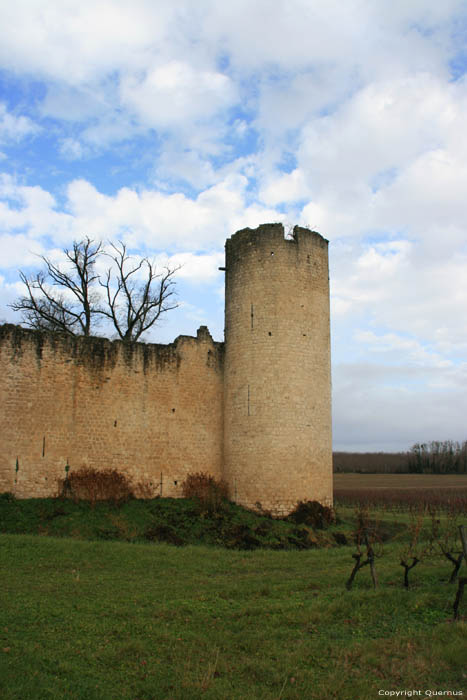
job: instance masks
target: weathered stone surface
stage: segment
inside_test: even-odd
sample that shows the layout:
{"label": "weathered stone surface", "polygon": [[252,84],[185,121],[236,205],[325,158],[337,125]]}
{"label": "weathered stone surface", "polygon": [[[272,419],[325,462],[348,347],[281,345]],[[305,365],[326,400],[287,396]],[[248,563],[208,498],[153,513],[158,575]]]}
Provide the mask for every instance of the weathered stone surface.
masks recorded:
{"label": "weathered stone surface", "polygon": [[224,376],[224,473],[236,500],[252,508],[258,501],[265,510],[280,514],[288,513],[301,500],[316,500],[329,505],[332,501],[332,469],[329,292],[327,241],[318,234],[295,226],[293,237],[285,240],[282,224],[270,224],[237,232],[226,243],[225,371]]}
{"label": "weathered stone surface", "polygon": [[0,491],[13,491],[20,497],[47,496],[56,493],[57,479],[65,477],[65,467],[115,468],[132,476],[135,482],[152,482],[156,493],[160,493],[161,473],[163,496],[177,496],[186,474],[193,471],[208,471],[220,477],[222,460],[223,344],[215,342],[203,328],[196,338],[181,336],[171,345],[127,344],[100,338],[77,338],[28,330],[14,326],[2,326],[0,330]]}
{"label": "weathered stone surface", "polygon": [[182,335],[169,345],[113,342],[102,338],[80,338],[35,331],[9,325],[0,326],[0,491],[11,491],[21,498],[56,494],[58,479],[65,477],[65,467],[115,468],[128,474],[137,482],[151,482],[156,493],[168,496],[181,496],[181,484],[187,473],[202,471],[228,481],[234,501],[285,516],[302,500],[316,500],[329,505],[332,501],[332,473],[328,264],[327,241],[318,234],[295,226],[293,238],[286,240],[281,224],[269,224],[239,231],[226,242],[226,344],[214,342],[206,326],[199,329],[196,338]]}

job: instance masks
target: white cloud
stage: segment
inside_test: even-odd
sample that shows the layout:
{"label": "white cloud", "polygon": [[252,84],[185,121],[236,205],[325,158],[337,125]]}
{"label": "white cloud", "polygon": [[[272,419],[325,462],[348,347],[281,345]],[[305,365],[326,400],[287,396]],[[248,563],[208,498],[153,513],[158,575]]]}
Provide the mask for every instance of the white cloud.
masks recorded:
{"label": "white cloud", "polygon": [[64,158],[71,160],[79,159],[83,158],[86,152],[81,142],[75,139],[71,138],[66,138],[62,140],[60,147],[60,151]]}
{"label": "white cloud", "polygon": [[[421,71],[443,76],[445,63],[451,49],[453,15],[462,11],[462,1],[445,3],[438,12],[417,3],[404,4],[350,0],[347,4],[303,0],[246,2],[241,0],[226,7],[211,0],[195,5],[187,0],[176,5],[139,0],[63,2],[33,3],[23,0],[0,6],[0,62],[4,68],[47,81],[47,93],[43,107],[44,113],[67,120],[99,119],[99,130],[87,134],[106,143],[142,126],[172,130],[199,119],[205,120],[235,103],[256,110],[255,126],[262,131],[265,147],[280,149],[288,130],[301,128],[306,122],[346,99],[359,85]],[[226,56],[226,70],[218,70],[218,57]],[[104,138],[105,124],[114,123],[113,131]]]}
{"label": "white cloud", "polygon": [[0,27],[2,27],[0,47],[0,59],[7,68],[74,84],[84,83],[113,70],[117,66],[138,64],[144,54],[167,30],[167,13],[162,5],[152,10],[152,3],[122,1],[117,4],[111,0],[100,0],[96,2],[84,0],[78,4],[71,0],[43,3],[31,3],[27,0],[19,0],[14,3],[2,3],[0,9]]}
{"label": "white cloud", "polygon": [[427,153],[416,159],[386,188],[375,195],[372,220],[378,222],[381,229],[385,220],[387,228],[403,228],[422,243],[421,252],[437,259],[449,255],[453,246],[461,244],[465,239],[465,231],[463,223],[467,214],[467,203],[464,195],[467,185],[467,167],[463,154],[467,145],[467,139],[460,133],[456,149],[453,145],[450,151],[441,148]]}
{"label": "white cloud", "polygon": [[159,256],[155,259],[159,267],[168,267],[171,269],[181,266],[176,274],[178,279],[185,279],[193,283],[202,284],[210,283],[220,278],[219,267],[223,266],[225,257],[223,252],[217,252],[209,254],[198,254],[189,252],[185,252],[170,256]]}
{"label": "white cloud", "polygon": [[186,317],[191,320],[196,322],[196,324],[206,325],[207,321],[207,315],[205,309],[200,308],[188,302],[181,302],[180,307]]}
{"label": "white cloud", "polygon": [[451,86],[428,74],[418,73],[411,76],[389,81],[372,83],[360,90],[334,114],[311,122],[303,131],[299,158],[305,162],[313,162],[313,171],[319,171],[321,187],[328,187],[330,177],[345,180],[351,178],[361,178],[366,180],[392,168],[402,168],[424,152],[438,148],[440,144],[452,138],[452,128],[461,126],[466,104],[462,91],[457,85]]}
{"label": "white cloud", "polygon": [[86,180],[76,180],[70,183],[66,189],[65,211],[59,211],[54,197],[43,188],[20,185],[11,177],[5,174],[0,180],[0,210],[1,222],[0,233],[10,234],[21,232],[32,238],[48,238],[59,243],[86,235],[100,239],[122,237],[134,246],[138,245],[151,250],[167,250],[184,252],[188,250],[212,250],[213,246],[222,248],[226,237],[238,228],[258,225],[266,220],[278,220],[276,211],[256,205],[245,205],[245,191],[248,183],[244,176],[234,174],[226,176],[225,180],[201,192],[195,200],[180,193],[169,194],[156,190],[145,189],[138,191],[126,187],[121,189],[113,196],[103,194]]}
{"label": "white cloud", "polygon": [[[381,70],[381,55],[391,63],[430,65],[430,56],[446,50],[445,38],[454,14],[462,11],[462,0],[427,5],[426,2],[395,2],[350,0],[345,4],[323,0],[280,0],[272,5],[268,0],[257,0],[254,4],[244,0],[223,7],[213,0],[194,5],[188,0],[176,4],[146,0],[122,0],[116,3],[111,0],[83,0],[78,4],[72,0],[32,3],[27,0],[18,0],[14,3],[2,3],[0,16],[3,29],[0,56],[4,64],[16,70],[29,70],[74,83],[125,66],[133,68],[144,66],[148,56],[172,52],[209,58],[216,48],[230,54],[237,70],[258,69],[265,64],[280,64],[296,70],[312,62],[327,64],[346,57],[348,61],[361,60],[378,48],[369,70]],[[418,51],[410,51],[416,41]]]}
{"label": "white cloud", "polygon": [[36,124],[28,117],[22,115],[18,116],[8,111],[5,103],[0,103],[0,142],[5,143],[10,141],[17,142],[29,136],[35,135],[40,131],[40,127]]}
{"label": "white cloud", "polygon": [[56,236],[60,239],[69,238],[71,219],[67,214],[56,210],[56,201],[50,193],[38,186],[30,186],[20,185],[10,176],[6,174],[0,176],[0,233],[24,233],[31,238],[39,238],[45,236]]}
{"label": "white cloud", "polygon": [[[459,322],[467,305],[467,255],[459,253],[458,247],[452,248],[447,256],[443,250],[438,259],[423,257],[423,247],[418,244],[400,240],[386,242],[369,246],[363,243],[355,246],[349,244],[332,248],[331,282],[334,322],[361,330],[361,326],[371,324],[373,330],[380,329],[383,335],[390,329],[395,333],[418,337],[421,343],[430,345],[448,360],[450,355],[457,356],[466,350],[467,332],[465,325]],[[443,246],[445,241],[441,238],[438,245]]]}
{"label": "white cloud", "polygon": [[89,183],[83,180],[75,181],[69,185],[67,192],[69,210],[74,220],[74,230],[80,229],[93,236],[114,238],[128,235],[133,244],[142,244],[153,249],[187,250],[212,248],[214,244],[221,247],[226,237],[239,227],[258,224],[278,217],[274,211],[258,206],[245,206],[246,177],[231,175],[221,182],[201,192],[196,199],[191,199],[180,193],[168,194],[155,190],[143,190],[139,192],[124,187],[113,197],[101,194]]}
{"label": "white cloud", "polygon": [[367,352],[385,356],[386,361],[391,362],[397,360],[424,367],[436,367],[443,368],[452,366],[452,362],[443,358],[440,354],[422,345],[422,343],[415,338],[405,337],[395,333],[387,333],[379,335],[371,331],[358,331],[354,336],[356,341],[365,345]]}
{"label": "white cloud", "polygon": [[275,178],[267,184],[264,185],[260,193],[261,200],[268,204],[275,205],[284,202],[292,202],[303,199],[311,194],[311,189],[307,184],[303,171],[298,168],[289,173],[283,174],[277,173]]}
{"label": "white cloud", "polygon": [[218,72],[195,70],[190,64],[180,61],[171,61],[164,65],[156,66],[140,79],[136,76],[127,76],[122,80],[121,89],[122,103],[138,115],[143,122],[154,128],[168,128],[174,124],[209,118],[211,114],[232,104],[235,94],[234,86],[228,77]]}
{"label": "white cloud", "polygon": [[44,247],[37,241],[25,234],[0,234],[0,249],[2,252],[1,261],[2,269],[13,268],[19,269],[30,266],[37,266],[40,262],[37,256],[44,254]]}
{"label": "white cloud", "polygon": [[174,180],[176,184],[183,181],[188,183],[197,190],[201,190],[214,183],[219,180],[219,175],[208,160],[200,155],[195,149],[189,148],[177,142],[169,141],[165,144],[163,152],[156,162],[155,169],[156,183],[160,182],[160,186],[166,189]]}
{"label": "white cloud", "polygon": [[467,114],[467,97],[464,83],[448,84],[425,74],[418,74],[408,78],[370,85],[358,92],[332,115],[310,121],[302,131],[295,177],[308,187],[312,200],[304,210],[304,217],[316,219],[331,237],[360,235],[367,230],[413,229],[425,231],[428,215],[438,224],[459,221],[459,214],[464,211],[460,193],[464,191],[466,182],[465,157],[467,146],[464,125]]}

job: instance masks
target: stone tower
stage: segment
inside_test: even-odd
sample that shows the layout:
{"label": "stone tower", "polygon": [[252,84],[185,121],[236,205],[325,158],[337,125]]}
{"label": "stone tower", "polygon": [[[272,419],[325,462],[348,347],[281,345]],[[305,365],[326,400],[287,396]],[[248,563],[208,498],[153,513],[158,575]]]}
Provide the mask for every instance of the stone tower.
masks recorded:
{"label": "stone tower", "polygon": [[278,515],[289,513],[300,500],[316,500],[328,504],[332,504],[332,468],[329,289],[328,264],[328,242],[318,233],[296,226],[291,237],[285,240],[283,224],[265,224],[254,230],[246,229],[239,231],[226,241],[226,266],[224,401],[224,475],[235,501],[248,507],[261,507]]}

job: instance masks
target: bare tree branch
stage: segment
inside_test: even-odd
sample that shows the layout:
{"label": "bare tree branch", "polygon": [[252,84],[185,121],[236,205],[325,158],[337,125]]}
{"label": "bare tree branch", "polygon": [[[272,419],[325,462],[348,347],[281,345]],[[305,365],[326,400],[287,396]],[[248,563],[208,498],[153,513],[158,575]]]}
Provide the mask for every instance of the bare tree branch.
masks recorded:
{"label": "bare tree branch", "polygon": [[92,320],[97,310],[98,296],[93,290],[98,277],[94,270],[95,263],[102,251],[102,245],[87,237],[81,241],[74,242],[71,250],[65,249],[64,253],[70,265],[70,270],[61,269],[44,256],[38,256],[45,264],[45,270],[29,278],[20,270],[20,277],[26,288],[26,295],[10,305],[13,310],[22,312],[24,324],[36,329],[58,331],[74,335],[90,335]]}
{"label": "bare tree branch", "polygon": [[[24,324],[36,329],[58,331],[74,335],[90,335],[96,322],[103,317],[109,319],[121,339],[126,342],[135,342],[141,335],[155,324],[162,314],[177,307],[174,276],[179,267],[172,268],[166,267],[161,272],[157,271],[155,264],[145,257],[135,262],[128,253],[126,245],[120,241],[117,245],[110,243],[112,253],[105,252],[101,242],[96,243],[87,237],[64,250],[67,263],[66,268],[57,266],[47,257],[39,255],[46,269],[29,278],[20,270],[20,277],[26,288],[26,294],[9,306],[22,314]],[[111,259],[113,264],[102,277],[95,270],[95,262],[102,254]],[[104,299],[100,289],[105,289]]]}
{"label": "bare tree branch", "polygon": [[[175,299],[175,282],[172,277],[179,270],[180,266],[173,268],[166,267],[163,272],[157,272],[156,265],[147,258],[143,258],[138,262],[129,263],[132,259],[128,252],[125,244],[119,240],[118,245],[111,244],[114,253],[105,253],[114,263],[114,267],[108,269],[105,279],[99,282],[105,290],[107,306],[99,309],[99,313],[111,320],[120,338],[126,342],[133,342],[139,339],[144,332],[154,325],[163,313],[176,308],[178,304]],[[144,274],[144,281],[138,281],[140,271]]]}

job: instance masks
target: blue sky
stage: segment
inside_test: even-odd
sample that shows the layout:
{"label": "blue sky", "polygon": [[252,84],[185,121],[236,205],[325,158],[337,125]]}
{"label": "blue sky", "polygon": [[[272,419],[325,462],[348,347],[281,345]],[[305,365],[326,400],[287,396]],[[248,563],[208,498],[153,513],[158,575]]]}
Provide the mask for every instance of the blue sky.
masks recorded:
{"label": "blue sky", "polygon": [[178,277],[179,306],[146,340],[169,343],[178,333],[195,334],[198,325],[207,324],[216,340],[223,340],[223,249],[225,238],[240,228],[271,221],[310,226],[329,239],[332,294],[334,449],[399,450],[426,439],[467,439],[465,420],[467,413],[467,129],[467,5],[465,1],[387,0],[239,0],[229,4],[208,0],[80,0],[19,0],[0,4],[0,320],[14,322],[21,320],[7,306],[22,292],[17,270],[34,271],[39,253],[59,261],[62,248],[85,235],[104,240],[124,239],[134,254],[154,256],[161,265],[184,263]]}

